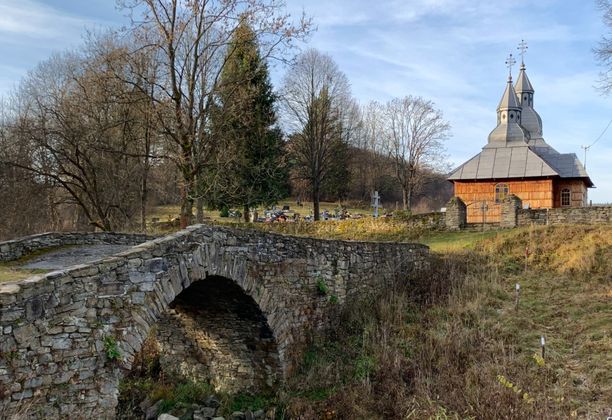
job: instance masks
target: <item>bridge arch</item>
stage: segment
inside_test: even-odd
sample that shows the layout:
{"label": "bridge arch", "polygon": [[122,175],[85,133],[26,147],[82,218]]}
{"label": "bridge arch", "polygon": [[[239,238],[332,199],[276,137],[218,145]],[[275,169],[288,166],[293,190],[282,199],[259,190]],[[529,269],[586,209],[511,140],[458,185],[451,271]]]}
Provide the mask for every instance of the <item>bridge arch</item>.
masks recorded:
{"label": "bridge arch", "polygon": [[160,368],[165,377],[174,377],[210,383],[217,391],[230,392],[271,390],[278,382],[282,376],[275,336],[258,304],[234,281],[224,277],[212,275],[194,282],[177,296],[160,318],[147,338],[157,350]]}

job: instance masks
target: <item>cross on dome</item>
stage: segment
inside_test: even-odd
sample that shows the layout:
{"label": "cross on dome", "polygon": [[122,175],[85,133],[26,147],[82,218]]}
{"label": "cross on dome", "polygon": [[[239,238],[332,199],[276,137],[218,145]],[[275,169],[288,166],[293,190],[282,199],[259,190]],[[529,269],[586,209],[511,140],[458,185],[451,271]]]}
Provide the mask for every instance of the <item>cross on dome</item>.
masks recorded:
{"label": "cross on dome", "polygon": [[509,56],[506,60],[505,63],[509,70],[509,78],[511,81],[511,73],[513,65],[516,64],[516,61],[511,53]]}
{"label": "cross on dome", "polygon": [[517,49],[520,51],[521,59],[521,65],[524,66],[524,57],[526,52],[528,48],[527,42],[523,40],[521,40],[521,41],[518,45]]}

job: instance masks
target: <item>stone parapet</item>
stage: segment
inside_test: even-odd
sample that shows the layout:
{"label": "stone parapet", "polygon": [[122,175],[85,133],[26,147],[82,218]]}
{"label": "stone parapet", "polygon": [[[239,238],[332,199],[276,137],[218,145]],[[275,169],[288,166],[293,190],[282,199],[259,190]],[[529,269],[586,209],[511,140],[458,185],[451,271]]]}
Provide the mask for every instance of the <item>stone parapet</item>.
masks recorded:
{"label": "stone parapet", "polygon": [[408,222],[411,226],[431,230],[446,230],[446,212],[430,212],[432,213],[412,214]]}
{"label": "stone parapet", "polygon": [[518,209],[521,209],[522,205],[521,199],[517,196],[513,194],[509,194],[503,201],[500,206],[500,222],[499,224],[501,228],[513,228],[517,226],[518,220]]}
{"label": "stone parapet", "polygon": [[87,232],[83,233],[75,232],[64,233],[60,232],[50,232],[33,235],[8,241],[0,242],[0,262],[4,262],[16,260],[31,253],[50,248],[73,245],[115,244],[118,245],[137,245],[155,237],[143,234],[133,233],[97,232]]}

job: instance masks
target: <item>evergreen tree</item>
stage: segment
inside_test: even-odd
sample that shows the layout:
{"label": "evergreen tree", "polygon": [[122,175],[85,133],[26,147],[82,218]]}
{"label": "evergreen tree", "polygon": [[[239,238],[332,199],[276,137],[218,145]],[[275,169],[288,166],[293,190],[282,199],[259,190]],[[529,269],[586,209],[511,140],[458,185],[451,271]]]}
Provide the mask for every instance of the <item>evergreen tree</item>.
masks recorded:
{"label": "evergreen tree", "polygon": [[228,51],[225,65],[218,87],[219,106],[214,115],[213,132],[221,141],[222,149],[218,151],[218,161],[222,162],[220,187],[213,195],[217,206],[224,205],[243,207],[245,220],[248,220],[248,213],[251,208],[260,205],[271,205],[288,194],[288,173],[284,158],[284,145],[281,131],[276,125],[275,104],[276,98],[271,85],[267,63],[261,58],[255,33],[244,18],[235,32]]}

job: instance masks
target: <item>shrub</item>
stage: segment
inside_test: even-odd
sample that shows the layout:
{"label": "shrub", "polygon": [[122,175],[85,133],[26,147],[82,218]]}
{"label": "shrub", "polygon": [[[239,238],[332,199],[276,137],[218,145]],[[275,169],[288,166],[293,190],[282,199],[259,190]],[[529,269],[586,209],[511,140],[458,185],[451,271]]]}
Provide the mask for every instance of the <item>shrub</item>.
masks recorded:
{"label": "shrub", "polygon": [[412,212],[409,210],[397,210],[393,212],[393,217],[401,221],[408,221],[410,220],[412,216]]}
{"label": "shrub", "polygon": [[111,336],[106,336],[104,339],[104,348],[107,358],[112,361],[116,361],[121,360],[121,354],[119,350],[117,342],[115,338]]}
{"label": "shrub", "polygon": [[316,285],[317,285],[317,290],[320,295],[325,296],[329,293],[329,288],[325,281],[322,277],[318,277]]}

